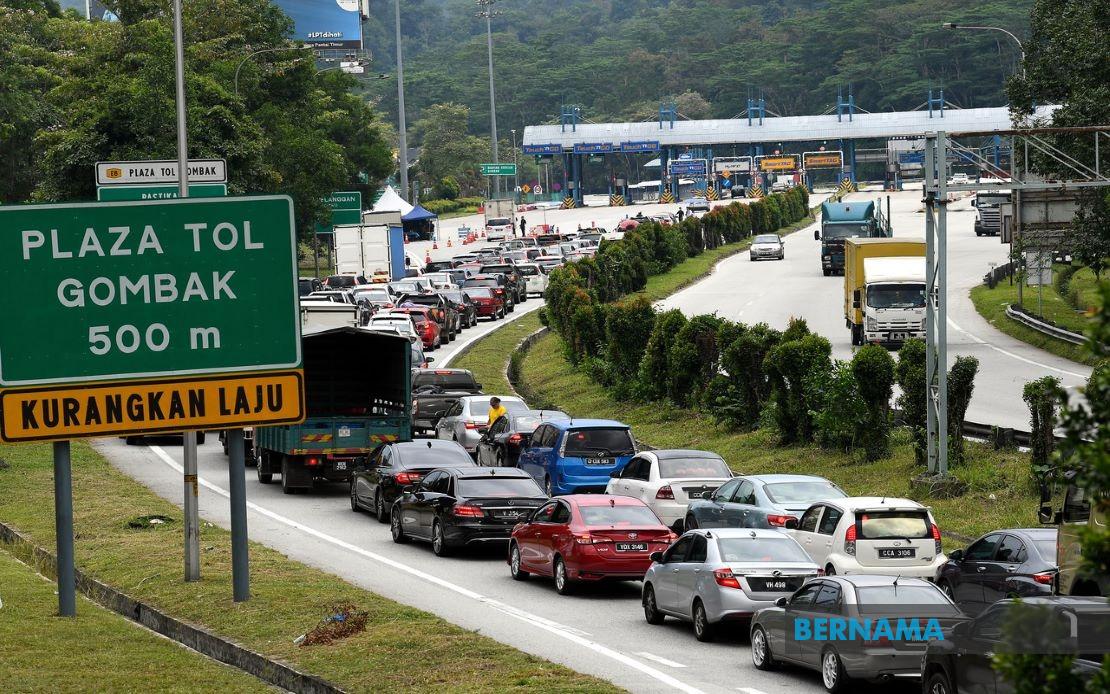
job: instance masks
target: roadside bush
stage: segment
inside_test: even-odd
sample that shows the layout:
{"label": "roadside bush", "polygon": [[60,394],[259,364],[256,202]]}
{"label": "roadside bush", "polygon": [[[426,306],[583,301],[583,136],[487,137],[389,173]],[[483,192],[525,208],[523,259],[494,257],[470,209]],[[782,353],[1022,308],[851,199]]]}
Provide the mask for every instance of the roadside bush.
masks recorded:
{"label": "roadside bush", "polygon": [[1030,410],[1031,438],[1031,463],[1034,476],[1039,480],[1050,470],[1052,456],[1055,446],[1054,430],[1057,422],[1057,405],[1061,392],[1059,379],[1051,376],[1045,377],[1026,383],[1023,389],[1023,399]]}
{"label": "roadside bush", "polygon": [[454,200],[459,197],[460,190],[460,186],[457,180],[452,176],[446,176],[439,181],[436,186],[434,192],[440,198],[446,200]]}
{"label": "roadside bush", "polygon": [[822,447],[847,452],[855,448],[863,428],[861,424],[868,420],[868,407],[861,395],[852,364],[837,360],[828,370],[815,372],[804,377],[804,388],[809,394],[809,400],[817,406],[813,417],[815,439]]}
{"label": "roadside bush", "polygon": [[669,396],[676,404],[687,406],[695,402],[700,390],[719,372],[719,355],[717,341],[717,333],[722,320],[713,315],[702,314],[693,317],[681,327],[674,337],[668,352],[668,370],[669,376],[667,390]]}
{"label": "roadside bush", "polygon": [[764,363],[764,368],[768,375],[775,407],[776,422],[782,443],[808,443],[814,440],[814,414],[820,403],[813,403],[806,388],[806,381],[829,371],[831,367],[831,346],[828,340],[818,335],[808,334],[801,338],[787,341],[784,333],[784,341],[769,352]]}
{"label": "roadside bush", "polygon": [[781,196],[777,194],[768,197],[764,201],[768,214],[767,231],[774,231],[780,229],[783,225],[784,220],[780,200]]}
{"label": "roadside bush", "polygon": [[679,331],[687,322],[685,316],[677,309],[657,313],[639,369],[639,382],[641,395],[649,399],[659,399],[667,395],[667,385],[669,381],[668,361],[670,345]]}
{"label": "roadside bush", "polygon": [[573,338],[572,345],[577,360],[589,357],[597,357],[602,353],[605,334],[605,321],[606,305],[591,301],[576,307],[573,314]]}
{"label": "roadside bush", "polygon": [[947,413],[948,429],[949,466],[957,465],[964,462],[964,441],[962,433],[966,413],[974,388],[974,381],[979,365],[977,358],[966,356],[958,356],[948,375],[948,409]]}
{"label": "roadside bush", "polygon": [[635,378],[649,341],[656,314],[650,301],[644,297],[636,297],[610,304],[606,313],[605,333],[606,349],[606,358],[609,363],[618,383],[631,381]]}
{"label": "roadside bush", "polygon": [[439,215],[457,211],[463,207],[457,200],[445,199],[434,199],[421,202],[421,205],[430,212]]}
{"label": "roadside bush", "polygon": [[748,205],[750,216],[751,214],[751,230],[754,235],[774,230],[770,225],[770,215],[764,200],[759,200]]}
{"label": "roadside bush", "polygon": [[928,397],[926,375],[926,343],[918,338],[906,341],[900,349],[898,361],[895,371],[896,381],[902,391],[897,403],[902,412],[902,419],[913,435],[915,460],[920,465],[925,465],[927,453],[927,403]]}
{"label": "roadside bush", "polygon": [[738,426],[751,427],[756,425],[762,409],[770,396],[770,382],[763,366],[767,355],[782,339],[782,333],[771,328],[764,322],[743,330],[735,339],[726,342],[722,340],[721,364],[735,392],[734,424]]}
{"label": "roadside bush", "polygon": [[895,373],[895,362],[886,349],[877,345],[866,345],[856,352],[851,363],[851,370],[858,387],[859,394],[865,407],[865,417],[857,422],[857,431],[856,442],[863,446],[865,456],[868,461],[878,460],[889,451],[889,404],[892,396]]}

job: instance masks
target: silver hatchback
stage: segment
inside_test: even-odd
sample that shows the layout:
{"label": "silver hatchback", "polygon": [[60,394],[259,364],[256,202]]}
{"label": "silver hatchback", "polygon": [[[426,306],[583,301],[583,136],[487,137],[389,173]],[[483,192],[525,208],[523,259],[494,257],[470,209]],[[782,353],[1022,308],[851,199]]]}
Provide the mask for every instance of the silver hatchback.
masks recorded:
{"label": "silver hatchback", "polygon": [[779,531],[767,529],[723,528],[689,530],[664,553],[656,553],[643,581],[642,602],[646,620],[652,624],[662,624],[666,616],[693,622],[695,635],[701,641],[711,641],[720,623],[747,622],[759,610],[773,605],[777,599],[790,595],[807,581],[820,575],[820,570],[796,541]]}

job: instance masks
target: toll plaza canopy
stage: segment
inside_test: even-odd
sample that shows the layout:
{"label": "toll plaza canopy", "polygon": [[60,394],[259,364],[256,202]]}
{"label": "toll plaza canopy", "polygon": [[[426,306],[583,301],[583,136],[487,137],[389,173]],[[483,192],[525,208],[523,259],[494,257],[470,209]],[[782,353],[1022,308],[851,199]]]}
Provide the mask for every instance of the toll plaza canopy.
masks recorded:
{"label": "toll plaza canopy", "polygon": [[[523,146],[558,145],[565,151],[573,151],[575,145],[602,144],[612,145],[612,151],[621,151],[622,143],[640,144],[635,151],[643,152],[643,142],[657,142],[660,147],[779,142],[801,142],[838,139],[860,140],[904,136],[920,136],[934,132],[1009,130],[1013,126],[1008,106],[987,108],[928,110],[897,112],[837,114],[810,116],[766,117],[761,123],[758,118],[749,119],[693,120],[659,121],[641,122],[526,126],[522,142]],[[1047,119],[1058,106],[1037,107],[1034,119]]]}

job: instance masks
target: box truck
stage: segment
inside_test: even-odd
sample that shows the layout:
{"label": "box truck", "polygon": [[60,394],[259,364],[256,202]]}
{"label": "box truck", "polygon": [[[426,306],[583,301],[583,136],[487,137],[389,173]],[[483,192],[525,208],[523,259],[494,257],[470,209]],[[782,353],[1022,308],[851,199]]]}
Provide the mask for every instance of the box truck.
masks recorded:
{"label": "box truck", "polygon": [[887,345],[899,345],[909,338],[925,338],[926,289],[925,240],[882,238],[850,238],[845,241],[844,288],[844,311],[847,327],[851,330],[852,344],[877,343]]}
{"label": "box truck", "polygon": [[845,266],[845,240],[852,238],[873,238],[890,237],[892,233],[889,219],[883,215],[879,203],[874,200],[844,202],[826,202],[821,205],[821,226],[819,235],[821,242],[821,263],[824,276],[843,273]]}
{"label": "box truck", "polygon": [[336,260],[336,273],[361,275],[373,280],[376,275],[386,281],[396,281],[406,278],[406,256],[401,225],[363,224],[354,225],[338,225],[334,227],[334,237]]}
{"label": "box truck", "polygon": [[490,241],[511,239],[515,234],[516,221],[515,214],[515,205],[514,200],[487,200],[484,204],[484,214],[486,237]]}

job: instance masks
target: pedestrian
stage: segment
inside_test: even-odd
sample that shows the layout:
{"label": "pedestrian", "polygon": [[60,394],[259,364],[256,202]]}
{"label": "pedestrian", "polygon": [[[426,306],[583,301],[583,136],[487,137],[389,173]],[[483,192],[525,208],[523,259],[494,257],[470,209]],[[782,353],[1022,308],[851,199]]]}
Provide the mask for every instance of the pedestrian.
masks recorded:
{"label": "pedestrian", "polygon": [[488,413],[488,418],[487,425],[490,426],[499,418],[506,415],[507,411],[505,407],[501,405],[501,399],[495,396],[490,399],[490,407]]}
{"label": "pedestrian", "polygon": [[677,212],[677,218],[679,223],[681,223],[683,219],[684,215],[683,211],[680,207]]}
{"label": "pedestrian", "polygon": [[526,227],[526,219],[522,216],[519,223],[520,229],[520,233],[521,237],[525,237]]}

